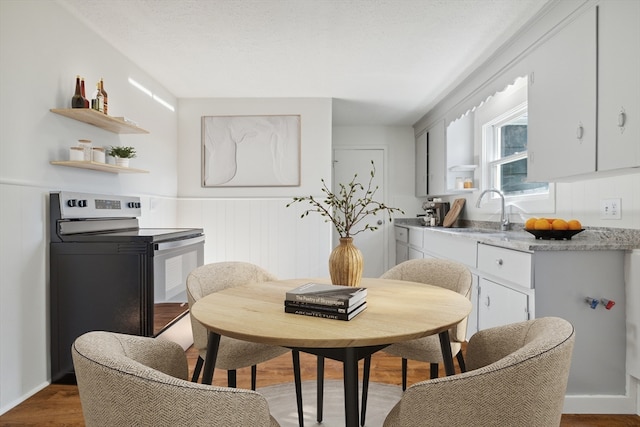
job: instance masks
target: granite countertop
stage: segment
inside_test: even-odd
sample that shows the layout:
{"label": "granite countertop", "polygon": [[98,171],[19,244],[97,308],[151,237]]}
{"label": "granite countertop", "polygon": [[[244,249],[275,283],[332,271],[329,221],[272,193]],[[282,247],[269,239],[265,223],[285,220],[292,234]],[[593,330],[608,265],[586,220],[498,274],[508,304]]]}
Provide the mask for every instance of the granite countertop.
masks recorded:
{"label": "granite countertop", "polygon": [[640,248],[640,230],[632,229],[602,228],[588,227],[582,232],[573,236],[570,240],[549,240],[537,239],[531,234],[525,231],[522,224],[512,224],[510,231],[500,231],[497,224],[493,222],[458,220],[452,228],[422,226],[420,218],[398,218],[394,220],[394,225],[417,228],[430,232],[447,234],[456,238],[471,239],[479,242],[512,249],[527,251],[557,251],[561,250],[582,251],[607,250],[628,250]]}

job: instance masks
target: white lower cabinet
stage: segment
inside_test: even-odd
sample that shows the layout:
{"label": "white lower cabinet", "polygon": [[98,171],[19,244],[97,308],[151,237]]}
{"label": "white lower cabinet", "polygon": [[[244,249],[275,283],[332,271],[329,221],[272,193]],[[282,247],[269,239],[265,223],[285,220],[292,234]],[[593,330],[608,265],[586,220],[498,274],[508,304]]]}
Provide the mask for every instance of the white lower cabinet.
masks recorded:
{"label": "white lower cabinet", "polygon": [[529,319],[529,299],[528,295],[486,279],[481,277],[479,285],[477,313],[478,311],[478,330],[481,330],[512,323],[520,322]]}

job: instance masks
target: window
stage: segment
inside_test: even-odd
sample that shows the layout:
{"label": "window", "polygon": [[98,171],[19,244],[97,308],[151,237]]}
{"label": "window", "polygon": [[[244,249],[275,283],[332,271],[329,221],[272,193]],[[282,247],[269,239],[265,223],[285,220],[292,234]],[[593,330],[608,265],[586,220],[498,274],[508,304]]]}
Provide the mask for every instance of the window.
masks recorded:
{"label": "window", "polygon": [[500,189],[506,197],[539,194],[547,194],[549,190],[549,183],[527,182],[527,104],[523,103],[511,111],[487,123],[483,127],[485,157],[487,164],[487,170],[489,187]]}
{"label": "window", "polygon": [[[525,212],[553,212],[555,208],[554,185],[546,182],[527,182],[527,147],[528,125],[527,94],[527,78],[520,78],[502,92],[497,93],[475,110],[476,149],[480,159],[481,189],[495,188],[502,191],[508,204],[516,206]],[[497,194],[491,193],[492,198],[498,198]]]}

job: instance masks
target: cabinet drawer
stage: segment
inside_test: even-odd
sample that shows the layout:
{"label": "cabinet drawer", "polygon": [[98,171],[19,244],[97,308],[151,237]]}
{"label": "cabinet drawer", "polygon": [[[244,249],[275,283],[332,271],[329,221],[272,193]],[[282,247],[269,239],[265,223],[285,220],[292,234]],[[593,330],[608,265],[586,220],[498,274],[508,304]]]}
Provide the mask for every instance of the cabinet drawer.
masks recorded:
{"label": "cabinet drawer", "polygon": [[490,275],[527,288],[532,288],[532,254],[483,244],[478,244],[478,270],[485,274]]}
{"label": "cabinet drawer", "polygon": [[408,229],[404,227],[396,226],[395,227],[395,240],[400,242],[407,243],[408,243]]}
{"label": "cabinet drawer", "polygon": [[423,240],[424,230],[416,228],[410,228],[409,231],[409,242],[410,246],[415,247],[421,249],[423,248]]}

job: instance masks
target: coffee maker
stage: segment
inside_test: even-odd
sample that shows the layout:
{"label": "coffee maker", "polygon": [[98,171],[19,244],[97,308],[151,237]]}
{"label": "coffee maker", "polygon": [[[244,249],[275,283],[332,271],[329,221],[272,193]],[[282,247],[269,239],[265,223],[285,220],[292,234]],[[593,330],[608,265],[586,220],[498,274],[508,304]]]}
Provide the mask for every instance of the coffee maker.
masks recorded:
{"label": "coffee maker", "polygon": [[441,199],[437,201],[433,200],[427,201],[423,203],[422,207],[425,211],[425,217],[424,219],[425,225],[438,226],[442,226],[444,219],[450,208],[450,202],[442,202]]}

